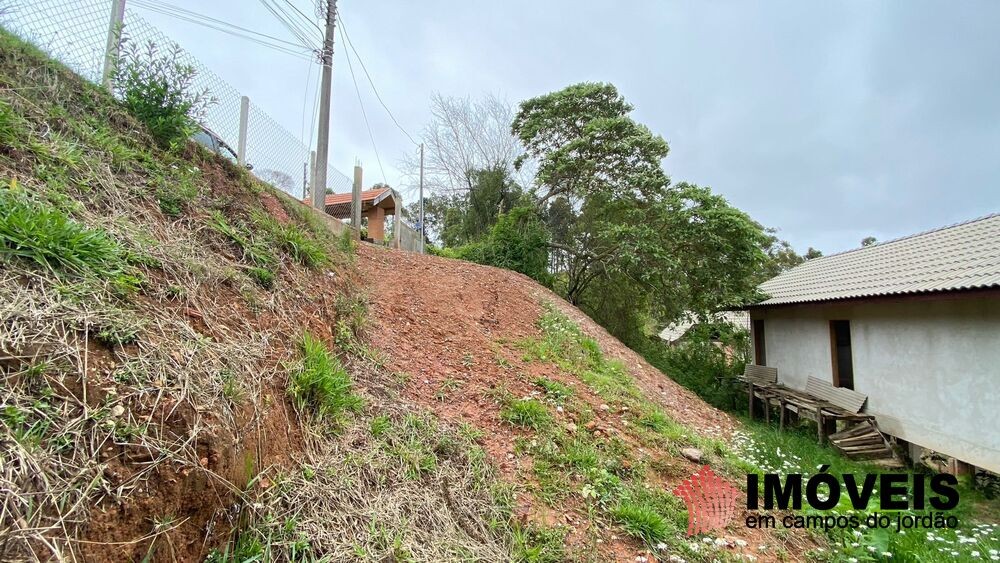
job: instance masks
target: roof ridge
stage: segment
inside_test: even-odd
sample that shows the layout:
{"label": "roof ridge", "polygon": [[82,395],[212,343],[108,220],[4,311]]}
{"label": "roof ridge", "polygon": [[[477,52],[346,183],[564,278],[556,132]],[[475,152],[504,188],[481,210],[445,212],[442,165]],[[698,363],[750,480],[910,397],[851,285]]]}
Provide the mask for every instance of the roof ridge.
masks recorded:
{"label": "roof ridge", "polygon": [[1000,212],[993,212],[986,215],[930,229],[920,232],[895,238],[882,242],[877,242],[869,246],[864,246],[814,258],[802,263],[814,263],[822,260],[856,252],[863,251],[878,247],[882,247],[902,241],[969,224],[994,218],[1000,216]]}

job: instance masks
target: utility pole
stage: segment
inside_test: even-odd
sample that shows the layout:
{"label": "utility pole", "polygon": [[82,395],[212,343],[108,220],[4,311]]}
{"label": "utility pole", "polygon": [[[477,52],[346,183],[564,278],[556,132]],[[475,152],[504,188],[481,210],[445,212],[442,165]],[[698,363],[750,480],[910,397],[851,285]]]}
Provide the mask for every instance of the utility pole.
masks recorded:
{"label": "utility pole", "polygon": [[424,189],[424,143],[420,143],[420,166],[419,189],[419,211],[420,233],[420,253],[425,254],[425,234],[424,211],[424,197],[423,193]]}
{"label": "utility pole", "polygon": [[326,6],[325,14],[326,18],[325,37],[321,56],[322,70],[317,147],[316,151],[317,157],[315,180],[315,187],[313,191],[313,207],[324,210],[328,166],[330,113],[334,32],[336,16],[336,0],[326,0]]}

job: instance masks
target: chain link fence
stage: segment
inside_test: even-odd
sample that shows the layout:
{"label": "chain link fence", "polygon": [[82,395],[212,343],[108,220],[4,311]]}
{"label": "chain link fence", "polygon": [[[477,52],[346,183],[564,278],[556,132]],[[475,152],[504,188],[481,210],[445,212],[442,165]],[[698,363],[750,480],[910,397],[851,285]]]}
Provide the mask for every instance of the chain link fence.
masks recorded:
{"label": "chain link fence", "polygon": [[[78,74],[95,83],[102,81],[113,0],[27,0],[11,4],[0,1],[0,9],[7,8],[0,21],[4,27],[31,42]],[[303,142],[281,126],[251,100],[246,133],[246,162],[252,165],[255,174],[298,199],[305,197],[307,191],[310,150]],[[191,66],[198,72],[193,86],[196,91],[206,90],[215,101],[208,109],[201,123],[222,140],[235,152],[239,144],[241,93],[186,51],[181,48],[178,61]],[[132,10],[126,7],[122,38],[140,45],[153,41],[161,50],[177,44],[167,36]],[[326,187],[338,193],[351,191],[352,179],[330,165]]]}

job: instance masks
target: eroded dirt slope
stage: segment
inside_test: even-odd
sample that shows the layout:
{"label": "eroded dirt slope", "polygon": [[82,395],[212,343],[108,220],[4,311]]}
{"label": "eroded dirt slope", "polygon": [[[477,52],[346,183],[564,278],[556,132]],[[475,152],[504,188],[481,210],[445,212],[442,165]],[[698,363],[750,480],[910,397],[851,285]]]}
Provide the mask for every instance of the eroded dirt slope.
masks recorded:
{"label": "eroded dirt slope", "polygon": [[[525,453],[525,443],[536,445],[536,432],[511,423],[502,416],[504,397],[545,397],[537,383],[540,377],[569,386],[585,407],[587,427],[568,409],[555,409],[553,424],[606,441],[619,438],[631,447],[636,458],[664,470],[652,478],[664,490],[670,490],[700,466],[678,455],[676,447],[651,448],[628,431],[636,418],[555,363],[534,361],[524,353],[524,342],[542,338],[539,320],[548,308],[557,310],[577,324],[586,336],[597,341],[605,356],[621,361],[643,394],[677,422],[706,439],[726,442],[739,423],[671,380],[573,306],[529,278],[518,273],[445,258],[427,256],[361,245],[358,262],[371,302],[373,344],[390,355],[390,367],[406,382],[404,393],[451,422],[472,424],[483,432],[480,441],[506,478],[519,486],[518,510],[523,520],[567,528],[566,543],[578,553],[602,560],[633,560],[642,556],[667,560],[670,553],[678,553],[671,547],[657,553],[604,520],[588,519],[586,504],[577,494],[558,495],[559,503],[541,500],[538,472],[531,469],[535,460]],[[801,558],[803,537],[780,538],[732,525],[723,535],[724,545],[705,561],[718,555],[760,560]],[[569,488],[581,486],[570,478]]]}

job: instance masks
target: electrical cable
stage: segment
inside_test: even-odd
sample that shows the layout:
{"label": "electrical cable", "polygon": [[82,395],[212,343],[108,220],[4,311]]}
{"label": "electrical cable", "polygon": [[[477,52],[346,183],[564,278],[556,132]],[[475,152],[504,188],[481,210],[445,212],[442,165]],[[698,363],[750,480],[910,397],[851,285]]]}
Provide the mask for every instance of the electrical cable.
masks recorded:
{"label": "electrical cable", "polygon": [[[360,92],[353,69],[349,52],[345,50],[344,52],[347,59],[348,65],[359,103],[361,111],[372,145],[382,175],[383,183],[387,183],[385,173],[379,154],[371,127],[369,123]],[[341,35],[344,37],[342,26],[341,29]]]}
{"label": "electrical cable", "polygon": [[175,6],[159,0],[131,0],[130,5],[136,5],[155,12],[181,19],[192,20],[196,23],[216,28],[222,26],[229,28],[235,32],[257,36],[282,45],[283,48],[304,49],[302,45],[246,28],[196,12]]}
{"label": "electrical cable", "polygon": [[340,16],[340,24],[339,28],[342,36],[358,60],[376,97],[391,119],[396,126],[415,146],[420,145],[413,138],[400,124],[383,100],[378,91],[363,61],[353,45],[350,39],[345,26],[342,13]]}
{"label": "electrical cable", "polygon": [[253,42],[257,44],[289,55],[308,60],[313,60],[307,53],[306,48],[301,45],[213,18],[153,0],[132,0],[131,4],[147,10],[208,28]]}

